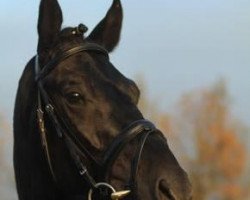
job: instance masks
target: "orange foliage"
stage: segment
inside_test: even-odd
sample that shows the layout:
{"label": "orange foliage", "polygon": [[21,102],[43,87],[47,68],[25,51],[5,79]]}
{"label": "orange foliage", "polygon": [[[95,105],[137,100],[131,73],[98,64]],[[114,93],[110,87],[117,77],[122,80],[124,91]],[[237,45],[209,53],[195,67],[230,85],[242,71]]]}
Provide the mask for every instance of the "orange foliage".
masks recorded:
{"label": "orange foliage", "polygon": [[237,184],[226,184],[219,189],[221,190],[224,197],[224,199],[231,200],[244,199],[246,196],[247,195],[246,190]]}
{"label": "orange foliage", "polygon": [[140,104],[140,108],[145,115],[157,125],[159,129],[163,131],[166,135],[170,144],[172,143],[173,150],[175,154],[187,170],[193,185],[194,195],[194,199],[200,200],[207,199],[216,199],[231,200],[242,199],[247,196],[245,187],[239,183],[240,177],[246,166],[246,149],[240,139],[238,131],[242,125],[231,119],[230,107],[228,95],[226,88],[225,83],[220,81],[212,87],[201,91],[191,92],[182,97],[175,111],[179,116],[167,114],[157,108],[158,103],[148,100],[144,93],[145,85],[140,83],[142,90],[142,96]]}
{"label": "orange foliage", "polygon": [[[195,141],[194,143],[196,150],[196,156],[192,158],[188,158],[191,166],[190,170],[194,184],[194,191],[197,199],[205,199],[215,191],[220,193],[224,197],[221,199],[225,199],[234,194],[228,194],[230,185],[233,190],[229,192],[234,193],[242,193],[241,186],[233,184],[240,176],[245,168],[246,162],[246,150],[239,138],[237,130],[233,125],[230,115],[227,92],[223,82],[220,82],[212,88],[198,92],[194,92],[184,96],[180,104],[180,118],[192,128],[188,131]],[[181,127],[177,127],[181,130],[178,134],[182,138],[186,132]]]}

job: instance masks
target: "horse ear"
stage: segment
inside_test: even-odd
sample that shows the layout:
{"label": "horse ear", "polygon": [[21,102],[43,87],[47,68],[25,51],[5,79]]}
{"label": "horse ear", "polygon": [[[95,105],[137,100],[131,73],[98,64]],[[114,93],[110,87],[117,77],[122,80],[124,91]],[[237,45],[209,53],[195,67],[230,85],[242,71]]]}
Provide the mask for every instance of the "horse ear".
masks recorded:
{"label": "horse ear", "polygon": [[102,20],[94,29],[88,37],[89,40],[94,42],[102,46],[107,50],[110,52],[115,48],[119,41],[121,31],[123,14],[122,10],[122,6],[120,0],[113,0],[113,3],[106,15]]}
{"label": "horse ear", "polygon": [[39,34],[38,48],[37,50],[39,55],[44,53],[45,52],[50,48],[52,43],[54,42],[60,31],[63,19],[61,9],[57,1],[58,0],[41,0],[39,11],[38,26],[38,36]]}

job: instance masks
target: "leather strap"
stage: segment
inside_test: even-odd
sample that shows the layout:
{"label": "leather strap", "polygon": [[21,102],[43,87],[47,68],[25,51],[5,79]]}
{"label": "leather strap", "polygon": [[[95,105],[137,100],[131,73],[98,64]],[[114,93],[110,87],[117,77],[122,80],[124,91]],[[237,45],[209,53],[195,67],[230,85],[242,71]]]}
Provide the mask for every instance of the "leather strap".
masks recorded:
{"label": "leather strap", "polygon": [[[44,117],[44,113],[42,107],[42,102],[41,97],[40,90],[38,90],[38,95],[37,100],[38,98],[37,118],[40,135],[41,140],[43,148],[44,153],[49,167],[49,170],[51,174],[54,181],[57,182],[56,176],[52,165],[52,162],[50,154],[49,147],[47,139],[47,134],[45,126]],[[35,61],[35,68],[37,74],[39,71],[38,56],[36,56]]]}
{"label": "leather strap", "polygon": [[[56,176],[53,167],[52,159],[51,159],[44,120],[44,111],[46,112],[50,120],[56,131],[59,138],[63,138],[72,158],[75,163],[80,175],[84,178],[91,188],[95,188],[96,182],[92,176],[90,175],[86,166],[81,159],[82,156],[89,159],[100,169],[104,170],[106,174],[108,166],[111,166],[117,156],[128,142],[140,136],[139,140],[139,144],[135,153],[135,155],[131,164],[131,175],[129,179],[129,184],[133,192],[131,193],[136,194],[137,189],[136,180],[139,163],[145,143],[149,135],[153,133],[156,129],[152,123],[143,119],[133,122],[118,135],[104,154],[104,158],[102,163],[99,163],[95,158],[85,147],[77,136],[72,130],[68,122],[60,116],[43,86],[42,79],[55,68],[56,65],[65,59],[77,53],[84,51],[91,51],[103,54],[108,57],[108,52],[98,45],[90,43],[86,43],[63,52],[58,55],[41,69],[40,69],[38,56],[36,56],[36,62],[35,66],[36,72],[36,79],[38,87],[38,95],[37,99],[38,101],[37,116],[41,138],[50,171],[55,182],[56,180]],[[43,109],[42,102],[46,108]]]}
{"label": "leather strap", "polygon": [[83,52],[83,51],[100,53],[108,57],[108,53],[105,49],[98,45],[93,43],[85,43],[85,44],[78,46],[74,47],[59,54],[54,57],[56,58],[54,58],[43,67],[40,72],[36,74],[36,81],[38,81],[43,78],[51,72],[57,65],[58,64],[67,58],[78,53]]}
{"label": "leather strap", "polygon": [[135,200],[137,199],[137,196],[136,196],[138,188],[137,187],[137,178],[139,165],[145,144],[150,134],[151,134],[155,131],[154,130],[150,130],[142,134],[142,135],[139,141],[139,145],[137,146],[137,150],[135,154],[132,162],[131,163],[131,172],[129,181],[128,186],[131,190],[131,191],[130,195],[134,198],[132,199]]}
{"label": "leather strap", "polygon": [[[59,119],[57,114],[56,114],[54,106],[52,105],[48,95],[44,89],[41,80],[38,80],[38,102],[37,117],[41,139],[48,165],[52,176],[54,181],[57,182],[57,179],[53,167],[48,144],[44,119],[44,112],[42,108],[42,99],[45,105],[45,110],[48,115],[50,120],[55,128],[58,136],[60,138],[64,137],[66,142],[65,142],[78,169],[80,175],[84,177],[84,178],[88,183],[91,187],[94,187],[95,183],[93,178],[89,174],[87,168],[80,160],[78,154],[72,152],[83,152],[85,157],[90,159],[98,165],[99,164],[94,158],[88,150],[75,138],[73,138],[76,134],[71,133],[70,129],[67,127],[66,123],[61,123],[62,119]],[[36,71],[38,72],[39,69],[38,56],[36,58]],[[65,126],[63,127],[60,125],[62,124]]]}
{"label": "leather strap", "polygon": [[146,132],[156,130],[156,127],[150,121],[143,119],[141,119],[133,122],[120,133],[114,140],[109,147],[104,155],[104,162],[106,165],[110,165],[127,143],[136,137],[144,132]]}

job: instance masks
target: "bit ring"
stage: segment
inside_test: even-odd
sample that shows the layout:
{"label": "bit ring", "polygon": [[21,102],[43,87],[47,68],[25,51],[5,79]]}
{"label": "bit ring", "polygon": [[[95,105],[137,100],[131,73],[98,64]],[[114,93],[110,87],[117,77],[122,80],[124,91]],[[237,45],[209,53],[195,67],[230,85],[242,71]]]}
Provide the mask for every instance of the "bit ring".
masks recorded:
{"label": "bit ring", "polygon": [[[112,191],[112,193],[115,193],[117,191],[109,184],[104,182],[100,182],[100,183],[95,184],[95,188],[100,188],[98,187],[104,186]],[[88,200],[92,200],[93,189],[90,189],[88,193]]]}

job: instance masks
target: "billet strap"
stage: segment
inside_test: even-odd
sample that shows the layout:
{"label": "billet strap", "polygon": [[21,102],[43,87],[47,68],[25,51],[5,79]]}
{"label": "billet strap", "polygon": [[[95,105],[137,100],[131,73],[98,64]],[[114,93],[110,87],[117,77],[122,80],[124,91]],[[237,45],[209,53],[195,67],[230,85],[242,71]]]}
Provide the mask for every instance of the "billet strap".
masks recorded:
{"label": "billet strap", "polygon": [[[49,117],[49,118],[53,125],[59,138],[64,138],[67,147],[70,153],[72,158],[75,163],[80,175],[87,181],[90,187],[94,187],[95,183],[94,179],[89,174],[86,166],[82,162],[79,157],[82,153],[97,164],[100,165],[94,158],[78,140],[72,138],[73,135],[66,124],[63,120],[64,129],[61,125],[61,119],[59,119],[57,115],[49,97],[43,87],[41,80],[37,80],[38,88],[38,102],[37,115],[39,126],[39,130],[44,151],[50,171],[54,181],[57,182],[57,179],[53,167],[48,144],[44,119],[44,112],[42,108],[42,99],[45,105],[45,110]],[[39,71],[38,55],[36,58],[36,72],[40,72]]]}
{"label": "billet strap", "polygon": [[[50,154],[47,138],[47,132],[45,127],[44,114],[42,107],[42,103],[40,91],[38,89],[37,94],[38,95],[37,98],[38,102],[37,113],[37,119],[39,130],[41,141],[44,153],[48,164],[49,170],[51,174],[54,181],[57,182],[57,179],[54,171]],[[35,60],[35,68],[37,74],[39,71],[38,55],[37,57],[36,55]]]}
{"label": "billet strap", "polygon": [[[58,115],[55,108],[52,104],[47,102],[45,108],[47,115],[48,113],[49,118],[56,130],[56,132],[59,138],[65,137],[67,136],[75,145],[75,146],[78,150],[78,152],[80,152],[86,157],[96,164],[98,166],[102,165],[94,158],[94,157],[85,147],[82,143],[77,136],[77,134],[73,132],[69,125],[67,121]],[[43,90],[42,91],[44,92],[41,92],[46,94],[47,93]],[[45,100],[44,100],[45,102],[47,101]]]}
{"label": "billet strap", "polygon": [[82,153],[73,141],[66,135],[65,136],[65,141],[68,149],[72,158],[73,159],[76,166],[80,175],[82,176],[89,185],[90,188],[94,188],[96,184],[95,180],[94,179],[89,173],[86,166],[83,163],[80,157],[80,156]]}

